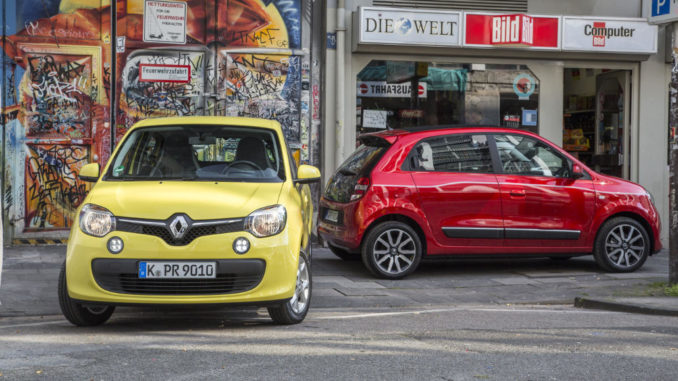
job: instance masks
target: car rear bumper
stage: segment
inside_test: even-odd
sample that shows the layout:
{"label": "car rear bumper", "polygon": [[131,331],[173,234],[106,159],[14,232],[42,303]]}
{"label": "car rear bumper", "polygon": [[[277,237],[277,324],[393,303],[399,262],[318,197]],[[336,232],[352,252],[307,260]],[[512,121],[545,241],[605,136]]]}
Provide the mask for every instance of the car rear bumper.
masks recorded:
{"label": "car rear bumper", "polygon": [[[68,245],[66,264],[66,274],[69,297],[84,302],[124,305],[144,304],[161,305],[206,304],[260,304],[292,298],[295,289],[299,247],[288,239],[287,230],[275,236],[264,238],[257,238],[245,232],[228,233],[201,237],[184,246],[170,246],[158,237],[118,231],[113,232],[102,238],[88,236],[75,228]],[[138,263],[142,261],[212,261],[217,263],[217,278],[196,280],[152,280],[153,284],[137,277]],[[251,244],[250,250],[242,255],[235,254],[232,248],[233,240],[239,237],[247,237]],[[123,251],[116,255],[109,253],[106,247],[107,240],[114,236],[122,238],[125,243]]]}
{"label": "car rear bumper", "polygon": [[[329,244],[350,251],[359,251],[363,232],[357,224],[355,218],[355,212],[358,202],[346,203],[339,203],[333,202],[321,197],[318,219],[318,228],[317,226],[318,235]],[[335,210],[339,212],[339,219],[337,222],[327,221],[326,216],[327,210]]]}

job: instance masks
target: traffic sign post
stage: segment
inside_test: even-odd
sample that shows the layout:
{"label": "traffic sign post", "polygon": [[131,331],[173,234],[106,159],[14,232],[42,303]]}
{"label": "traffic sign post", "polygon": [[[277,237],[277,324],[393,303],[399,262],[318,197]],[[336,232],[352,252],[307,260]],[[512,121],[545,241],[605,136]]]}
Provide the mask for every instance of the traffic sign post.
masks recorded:
{"label": "traffic sign post", "polygon": [[649,23],[659,24],[674,23],[674,27],[665,29],[672,32],[664,38],[672,38],[672,62],[671,79],[669,85],[669,140],[668,144],[669,160],[669,268],[669,285],[678,284],[678,134],[674,133],[678,130],[678,5],[677,0],[652,0],[644,3],[651,8],[645,10]]}

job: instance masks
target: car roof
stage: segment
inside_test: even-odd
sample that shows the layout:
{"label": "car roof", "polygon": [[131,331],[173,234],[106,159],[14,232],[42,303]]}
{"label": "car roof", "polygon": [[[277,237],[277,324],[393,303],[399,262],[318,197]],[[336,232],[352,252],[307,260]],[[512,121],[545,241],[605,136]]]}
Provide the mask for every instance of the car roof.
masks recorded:
{"label": "car roof", "polygon": [[519,133],[532,136],[540,136],[532,132],[514,128],[480,125],[442,125],[440,126],[420,126],[400,129],[388,130],[361,135],[361,136],[372,136],[382,138],[392,143],[395,140],[399,137],[406,136],[418,137],[423,136],[433,136],[442,135],[450,133]]}
{"label": "car roof", "polygon": [[282,132],[281,126],[277,121],[257,118],[239,117],[215,116],[183,116],[179,117],[151,118],[136,122],[130,129],[134,129],[143,127],[175,125],[183,125],[187,126],[194,125],[204,125],[235,126],[273,129],[277,132]]}

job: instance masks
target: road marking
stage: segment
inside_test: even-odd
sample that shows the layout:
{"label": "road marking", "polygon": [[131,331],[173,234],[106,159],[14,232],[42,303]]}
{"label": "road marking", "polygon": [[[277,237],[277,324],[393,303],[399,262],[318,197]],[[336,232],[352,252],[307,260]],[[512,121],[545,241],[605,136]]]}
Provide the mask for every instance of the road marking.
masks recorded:
{"label": "road marking", "polygon": [[555,313],[572,313],[577,314],[581,313],[586,314],[606,314],[617,313],[619,312],[607,311],[573,310],[560,310],[538,309],[522,309],[500,308],[466,308],[458,307],[457,308],[433,309],[408,311],[388,312],[379,312],[350,315],[328,316],[324,316],[312,317],[311,320],[327,320],[350,319],[375,317],[408,315],[427,314],[436,313],[465,311],[470,312],[520,312]]}
{"label": "road marking", "polygon": [[47,321],[31,323],[12,324],[8,325],[0,325],[0,329],[15,328],[25,327],[38,326],[47,325],[58,324],[62,324],[66,321],[62,320],[58,320],[60,321]]}

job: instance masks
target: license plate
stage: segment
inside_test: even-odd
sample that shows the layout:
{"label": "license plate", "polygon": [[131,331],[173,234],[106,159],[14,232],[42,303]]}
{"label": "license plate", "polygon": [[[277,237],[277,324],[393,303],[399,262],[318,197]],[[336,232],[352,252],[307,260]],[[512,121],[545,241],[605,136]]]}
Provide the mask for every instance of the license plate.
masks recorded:
{"label": "license plate", "polygon": [[155,261],[149,262],[144,261],[139,262],[138,275],[140,279],[152,279],[164,278],[185,279],[208,278],[216,278],[216,262],[165,262]]}
{"label": "license plate", "polygon": [[328,209],[326,213],[325,219],[328,221],[336,223],[338,223],[338,218],[339,212],[335,210]]}

